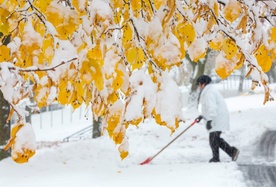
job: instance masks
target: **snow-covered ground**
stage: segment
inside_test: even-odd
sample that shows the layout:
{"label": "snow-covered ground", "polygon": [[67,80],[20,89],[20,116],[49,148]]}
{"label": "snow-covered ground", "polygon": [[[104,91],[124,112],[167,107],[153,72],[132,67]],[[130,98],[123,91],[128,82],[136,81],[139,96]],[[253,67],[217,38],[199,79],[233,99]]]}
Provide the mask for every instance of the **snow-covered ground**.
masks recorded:
{"label": "snow-covered ground", "polygon": [[[270,102],[265,105],[262,104],[264,95],[256,91],[255,94],[244,94],[240,96],[226,99],[231,117],[231,130],[221,136],[232,145],[238,147],[241,151],[240,156],[237,162],[231,162],[229,157],[221,151],[221,163],[207,163],[211,156],[208,140],[208,135],[202,123],[196,124],[181,136],[147,165],[138,165],[145,160],[155,154],[193,122],[197,114],[183,110],[187,114],[185,123],[181,123],[175,133],[171,134],[169,129],[153,124],[154,122],[149,120],[137,127],[129,127],[127,134],[129,138],[129,156],[121,161],[117,148],[107,135],[96,139],[91,139],[69,142],[62,142],[63,138],[91,124],[91,119],[85,120],[85,118],[71,117],[71,113],[58,114],[46,125],[42,123],[51,117],[33,116],[33,124],[39,145],[41,145],[40,141],[48,141],[52,142],[38,149],[35,155],[25,164],[17,164],[9,158],[0,161],[0,186],[17,187],[47,187],[51,186],[60,187],[153,187],[184,187],[246,187],[248,183],[243,174],[239,169],[238,163],[249,162],[258,162],[257,158],[250,152],[254,147],[261,136],[268,129],[276,130],[276,102]],[[84,110],[81,114],[75,110],[74,115],[84,115]],[[271,93],[275,97],[275,88]],[[64,116],[66,120],[61,120],[60,116]]]}

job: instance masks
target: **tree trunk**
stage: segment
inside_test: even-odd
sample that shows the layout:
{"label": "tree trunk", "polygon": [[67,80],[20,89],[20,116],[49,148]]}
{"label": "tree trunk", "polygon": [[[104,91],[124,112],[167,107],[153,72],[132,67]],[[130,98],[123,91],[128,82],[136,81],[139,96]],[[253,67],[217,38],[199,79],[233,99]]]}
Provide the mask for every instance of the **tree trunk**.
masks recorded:
{"label": "tree trunk", "polygon": [[207,59],[206,57],[204,62],[199,61],[196,63],[191,60],[188,55],[186,57],[188,61],[189,61],[193,68],[194,76],[193,74],[192,84],[190,92],[188,99],[188,108],[192,110],[193,109],[197,108],[198,102],[198,97],[199,91],[198,93],[196,82],[198,77],[204,74],[205,66]]}
{"label": "tree trunk", "polygon": [[[7,142],[10,136],[10,122],[6,122],[7,119],[9,114],[10,109],[10,105],[9,104],[4,98],[2,92],[0,92],[0,127],[0,145],[5,145]],[[2,149],[0,149],[0,160],[4,159],[5,158],[10,156],[10,152],[9,151],[5,151]]]}
{"label": "tree trunk", "polygon": [[[0,145],[5,145],[9,139],[10,135],[10,122],[6,122],[7,119],[10,111],[10,107],[9,103],[5,100],[3,95],[1,91],[0,92]],[[0,160],[10,156],[10,152],[9,151],[5,151],[2,149],[0,149]],[[10,41],[10,35],[3,37],[2,41],[3,45],[7,45]],[[3,35],[0,31],[0,37],[4,36]]]}
{"label": "tree trunk", "polygon": [[30,123],[31,125],[31,114],[32,110],[30,106],[25,106],[25,109],[28,113],[29,114],[25,116],[26,123]]}
{"label": "tree trunk", "polygon": [[[197,65],[197,71],[195,73],[194,79],[192,81],[191,92],[197,91],[196,90],[198,86],[196,85],[198,77],[204,74],[205,66],[206,62],[198,62]],[[194,63],[193,61],[192,63]]]}
{"label": "tree trunk", "polygon": [[102,122],[101,118],[98,118],[98,120],[93,119],[93,127],[92,134],[92,138],[97,138],[101,136],[101,120]]}
{"label": "tree trunk", "polygon": [[273,63],[272,64],[272,65],[270,69],[267,73],[267,74],[269,77],[269,83],[275,83],[276,81],[276,76],[275,69],[276,63],[275,65],[276,62],[275,62]]}

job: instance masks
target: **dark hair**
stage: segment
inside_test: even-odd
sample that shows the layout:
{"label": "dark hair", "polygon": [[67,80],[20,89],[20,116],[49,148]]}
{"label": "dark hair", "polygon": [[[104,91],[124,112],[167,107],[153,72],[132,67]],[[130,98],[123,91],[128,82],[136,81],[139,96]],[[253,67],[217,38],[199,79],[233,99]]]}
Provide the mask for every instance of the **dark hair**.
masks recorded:
{"label": "dark hair", "polygon": [[210,83],[211,83],[212,79],[207,75],[201,75],[199,78],[198,76],[197,83],[195,84],[199,85],[199,83],[203,84],[207,84],[206,85]]}

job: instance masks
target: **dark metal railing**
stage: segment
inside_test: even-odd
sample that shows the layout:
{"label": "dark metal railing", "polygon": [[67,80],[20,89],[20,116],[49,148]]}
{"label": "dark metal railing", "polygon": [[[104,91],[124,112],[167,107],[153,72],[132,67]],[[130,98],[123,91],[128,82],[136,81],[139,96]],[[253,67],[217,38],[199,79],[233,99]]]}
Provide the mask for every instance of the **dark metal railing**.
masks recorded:
{"label": "dark metal railing", "polygon": [[88,138],[92,138],[92,132],[93,126],[91,126],[93,125],[89,126],[79,131],[76,131],[78,132],[71,134],[73,135],[68,136],[63,139],[64,142],[67,142],[71,140],[78,140]]}

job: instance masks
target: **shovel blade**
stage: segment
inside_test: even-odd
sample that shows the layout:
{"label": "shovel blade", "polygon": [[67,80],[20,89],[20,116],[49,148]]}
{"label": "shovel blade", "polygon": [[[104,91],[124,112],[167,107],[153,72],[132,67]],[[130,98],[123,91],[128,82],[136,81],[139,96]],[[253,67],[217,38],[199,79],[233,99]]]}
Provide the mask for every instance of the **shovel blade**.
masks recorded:
{"label": "shovel blade", "polygon": [[144,162],[140,163],[140,165],[144,165],[149,163],[152,159],[150,156],[149,158],[147,158]]}

